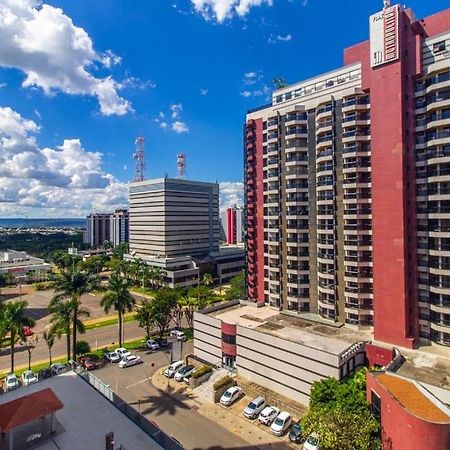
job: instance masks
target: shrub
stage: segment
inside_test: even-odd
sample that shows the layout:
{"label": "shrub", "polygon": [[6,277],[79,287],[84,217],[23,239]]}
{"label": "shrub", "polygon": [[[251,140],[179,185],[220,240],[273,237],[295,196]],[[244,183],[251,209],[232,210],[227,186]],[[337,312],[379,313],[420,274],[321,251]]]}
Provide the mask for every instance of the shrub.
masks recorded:
{"label": "shrub", "polygon": [[214,383],[213,387],[214,391],[216,391],[230,383],[234,381],[233,378],[227,375],[228,376],[226,376]]}
{"label": "shrub", "polygon": [[76,344],[76,354],[79,355],[84,355],[88,353],[90,353],[91,349],[89,343],[85,341],[77,341]]}
{"label": "shrub", "polygon": [[34,284],[36,291],[42,291],[47,290],[51,288],[51,283],[47,282],[39,282]]}
{"label": "shrub", "polygon": [[193,373],[192,378],[196,379],[208,373],[212,372],[212,367],[207,365],[203,365],[200,369],[196,370],[197,371]]}

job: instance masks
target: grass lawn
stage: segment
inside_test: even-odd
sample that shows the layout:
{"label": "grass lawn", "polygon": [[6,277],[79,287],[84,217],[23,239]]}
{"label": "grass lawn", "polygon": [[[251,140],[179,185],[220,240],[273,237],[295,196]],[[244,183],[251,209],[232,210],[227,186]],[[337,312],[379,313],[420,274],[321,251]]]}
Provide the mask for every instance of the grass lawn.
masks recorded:
{"label": "grass lawn", "polygon": [[[115,317],[107,317],[84,321],[86,331],[89,330],[118,324],[118,320],[117,316]],[[125,313],[124,322],[129,322],[135,320],[135,312]]]}

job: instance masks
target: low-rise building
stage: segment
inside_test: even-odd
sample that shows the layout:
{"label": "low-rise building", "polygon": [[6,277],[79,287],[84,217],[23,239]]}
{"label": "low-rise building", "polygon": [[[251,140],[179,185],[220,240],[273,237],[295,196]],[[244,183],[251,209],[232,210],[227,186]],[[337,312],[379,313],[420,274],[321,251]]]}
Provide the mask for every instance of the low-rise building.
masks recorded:
{"label": "low-rise building", "polygon": [[310,388],[313,383],[326,377],[344,378],[365,365],[365,334],[315,321],[309,321],[283,314],[266,306],[258,307],[252,303],[233,301],[194,313],[194,352],[197,357],[216,365],[235,371],[239,375],[272,391],[305,404],[309,401]]}
{"label": "low-rise building", "polygon": [[12,250],[8,250],[0,252],[0,274],[8,274],[16,281],[20,281],[25,282],[30,280],[39,281],[46,279],[48,274],[51,270],[51,265],[40,258],[32,257],[25,252],[21,252]]}

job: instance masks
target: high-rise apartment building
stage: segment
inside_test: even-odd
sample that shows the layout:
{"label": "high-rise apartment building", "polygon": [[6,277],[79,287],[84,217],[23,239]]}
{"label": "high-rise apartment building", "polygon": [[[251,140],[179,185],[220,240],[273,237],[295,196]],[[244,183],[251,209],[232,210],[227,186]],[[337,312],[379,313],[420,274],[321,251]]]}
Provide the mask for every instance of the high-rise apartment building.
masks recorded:
{"label": "high-rise apartment building", "polygon": [[85,237],[84,241],[92,247],[97,248],[102,247],[105,242],[111,242],[111,214],[107,213],[90,213],[86,218],[86,230]]}
{"label": "high-rise apartment building", "polygon": [[414,347],[420,339],[450,346],[450,9],[418,21],[412,11],[396,5],[370,16],[370,39],[345,50],[343,68],[274,91],[271,104],[249,111],[245,127],[245,179],[247,267],[248,298],[292,313],[313,312],[327,320],[345,323],[353,327],[372,328],[376,340],[407,347]]}
{"label": "high-rise apartment building", "polygon": [[130,186],[130,253],[142,256],[172,257],[181,256],[203,256],[219,249],[219,188],[217,184],[178,179],[163,178],[133,183]]}
{"label": "high-rise apartment building", "polygon": [[114,247],[122,243],[125,243],[129,241],[129,215],[128,210],[124,209],[117,209],[111,214],[110,223],[110,233],[111,241]]}
{"label": "high-rise apartment building", "polygon": [[243,244],[243,228],[244,212],[242,208],[238,207],[229,207],[222,215],[222,224],[224,229],[226,240],[227,245]]}

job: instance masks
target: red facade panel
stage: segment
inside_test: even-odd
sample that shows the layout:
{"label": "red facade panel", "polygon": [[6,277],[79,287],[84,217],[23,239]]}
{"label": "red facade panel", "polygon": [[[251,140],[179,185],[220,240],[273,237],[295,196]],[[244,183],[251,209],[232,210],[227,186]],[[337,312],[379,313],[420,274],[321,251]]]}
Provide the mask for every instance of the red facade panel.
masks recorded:
{"label": "red facade panel", "polygon": [[366,352],[366,357],[369,367],[376,367],[374,366],[386,367],[393,359],[395,354],[393,348],[389,349],[385,348],[372,344],[366,344],[365,350]]}
{"label": "red facade panel", "polygon": [[367,401],[372,402],[372,390],[380,398],[381,410],[381,421],[383,450],[448,450],[450,447],[450,424],[442,423],[435,423],[427,421],[415,416],[407,410],[377,381],[375,376],[368,372],[367,377]]}
{"label": "red facade panel", "polygon": [[227,221],[227,244],[232,245],[236,243],[236,211],[232,208],[228,208],[226,213]]}

